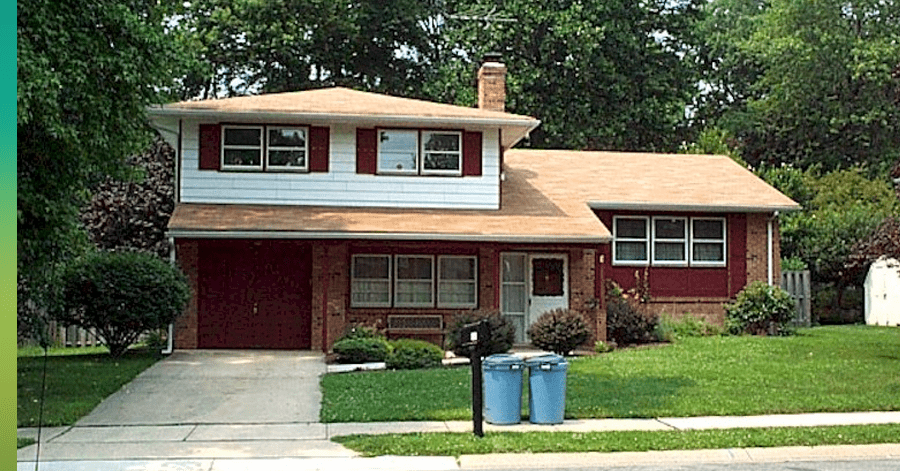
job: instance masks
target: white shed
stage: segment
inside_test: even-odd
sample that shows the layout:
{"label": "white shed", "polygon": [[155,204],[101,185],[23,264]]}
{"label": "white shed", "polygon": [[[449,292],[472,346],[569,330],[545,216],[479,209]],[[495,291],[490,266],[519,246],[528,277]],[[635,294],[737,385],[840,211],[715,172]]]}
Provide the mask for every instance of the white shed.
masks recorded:
{"label": "white shed", "polygon": [[868,325],[883,325],[900,326],[900,263],[897,259],[881,257],[871,265],[865,281],[865,320]]}

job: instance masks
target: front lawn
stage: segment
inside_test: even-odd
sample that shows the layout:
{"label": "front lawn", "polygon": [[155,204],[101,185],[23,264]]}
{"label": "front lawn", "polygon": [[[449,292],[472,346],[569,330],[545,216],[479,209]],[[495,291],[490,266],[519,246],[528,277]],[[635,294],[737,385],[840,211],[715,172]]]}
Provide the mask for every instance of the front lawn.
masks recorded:
{"label": "front lawn", "polygon": [[[690,338],[674,344],[656,347],[622,350],[599,356],[571,359],[567,383],[566,418],[643,417],[776,414],[783,413],[900,410],[900,329],[859,326],[807,328],[794,337],[724,337]],[[471,420],[470,371],[467,367],[416,371],[388,371],[326,375],[322,380],[323,397],[321,417],[322,422],[365,422],[411,420]]]}
{"label": "front lawn", "polygon": [[[105,349],[88,349],[69,348],[65,349],[51,349],[47,362],[47,373],[43,415],[43,426],[70,425],[88,413],[104,399],[161,358],[157,351],[131,350],[119,358],[111,358]],[[17,361],[17,415],[18,427],[32,427],[38,424],[40,389],[44,359],[42,349],[20,349]]]}

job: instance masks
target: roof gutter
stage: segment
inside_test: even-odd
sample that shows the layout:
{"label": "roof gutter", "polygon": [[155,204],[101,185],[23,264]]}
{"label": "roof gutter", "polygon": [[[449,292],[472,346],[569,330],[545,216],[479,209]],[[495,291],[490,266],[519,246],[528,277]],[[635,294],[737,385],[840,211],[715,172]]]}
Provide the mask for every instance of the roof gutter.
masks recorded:
{"label": "roof gutter", "polygon": [[800,205],[790,206],[784,206],[780,205],[770,206],[736,205],[712,205],[690,204],[682,204],[627,202],[616,202],[592,201],[587,203],[591,209],[600,210],[639,211],[660,211],[683,212],[722,213],[735,212],[758,213],[765,213],[791,211],[801,210]]}
{"label": "roof gutter", "polygon": [[353,239],[376,240],[433,241],[492,242],[521,243],[608,243],[612,240],[611,236],[562,235],[557,236],[509,235],[420,233],[364,232],[302,231],[204,230],[174,229],[167,232],[167,236],[173,238],[224,239],[303,239],[320,240],[329,239],[348,240]]}

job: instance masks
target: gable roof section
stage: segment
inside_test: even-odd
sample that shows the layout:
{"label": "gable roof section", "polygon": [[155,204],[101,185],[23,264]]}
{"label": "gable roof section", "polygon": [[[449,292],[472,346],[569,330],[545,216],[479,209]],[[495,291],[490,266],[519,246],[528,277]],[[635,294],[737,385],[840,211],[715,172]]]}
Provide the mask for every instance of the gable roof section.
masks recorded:
{"label": "gable roof section", "polygon": [[535,174],[534,183],[539,191],[552,200],[577,200],[594,209],[620,210],[712,212],[767,212],[799,210],[799,205],[726,156],[553,150],[510,150],[504,155],[508,173],[523,172]]}
{"label": "gable roof section", "polygon": [[331,123],[357,123],[374,126],[458,126],[462,125],[500,127],[503,131],[503,146],[511,147],[539,125],[540,121],[531,117],[502,112],[479,109],[354,90],[340,87],[209,100],[186,101],[147,108],[151,117],[195,117],[203,119],[291,119],[318,124]]}

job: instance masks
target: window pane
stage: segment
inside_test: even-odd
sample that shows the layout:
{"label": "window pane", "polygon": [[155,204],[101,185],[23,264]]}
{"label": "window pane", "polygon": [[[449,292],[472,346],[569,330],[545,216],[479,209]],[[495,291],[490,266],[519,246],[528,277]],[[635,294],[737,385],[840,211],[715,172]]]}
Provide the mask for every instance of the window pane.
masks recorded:
{"label": "window pane", "polygon": [[475,280],[475,258],[448,258],[440,258],[440,280]]}
{"label": "window pane", "polygon": [[429,170],[459,170],[460,166],[460,159],[459,154],[451,154],[427,152],[425,155],[424,164],[424,169]]}
{"label": "window pane", "polygon": [[444,305],[474,305],[476,302],[476,287],[474,282],[445,282],[440,285],[438,302]]}
{"label": "window pane", "polygon": [[379,156],[379,170],[386,171],[415,171],[417,168],[416,162],[417,142],[417,131],[398,131],[380,131]]}
{"label": "window pane", "polygon": [[389,281],[354,281],[352,285],[352,303],[356,305],[367,304],[379,304],[383,305],[389,303]]}
{"label": "window pane", "polygon": [[564,261],[560,259],[533,259],[533,276],[532,291],[534,296],[562,296],[564,293],[563,283]]}
{"label": "window pane", "polygon": [[418,304],[423,305],[432,303],[432,286],[430,281],[421,282],[419,281],[397,281],[397,304]]}
{"label": "window pane", "polygon": [[268,135],[269,138],[268,142],[269,146],[280,147],[305,147],[306,143],[306,130],[303,128],[269,128]]}
{"label": "window pane", "polygon": [[504,255],[502,258],[502,262],[503,282],[525,282],[525,255]]}
{"label": "window pane", "polygon": [[306,163],[306,159],[305,152],[301,150],[294,150],[290,151],[284,150],[269,150],[269,165],[272,166],[295,167],[305,167]]}
{"label": "window pane", "polygon": [[709,220],[695,219],[693,222],[693,237],[696,239],[717,239],[724,240],[724,221],[720,220]]}
{"label": "window pane", "polygon": [[410,257],[397,257],[397,276],[398,280],[432,280],[432,258]]}
{"label": "window pane", "polygon": [[389,278],[389,256],[359,256],[353,259],[353,278],[385,279]]}
{"label": "window pane", "polygon": [[257,146],[261,146],[261,130],[256,128],[224,128],[224,141],[225,145]]}
{"label": "window pane", "polygon": [[712,262],[724,262],[724,243],[694,243],[693,246],[692,258],[694,261],[705,262],[703,261]]}
{"label": "window pane", "polygon": [[245,166],[259,166],[261,163],[260,151],[252,149],[224,149],[224,165]]}
{"label": "window pane", "polygon": [[460,135],[455,133],[445,134],[431,132],[423,133],[425,151],[427,151],[459,152],[460,148]]}
{"label": "window pane", "polygon": [[655,237],[663,239],[685,239],[685,220],[681,219],[670,220],[666,219],[654,219],[655,231]]}
{"label": "window pane", "polygon": [[502,308],[504,313],[524,313],[526,301],[525,296],[526,293],[524,284],[519,285],[503,284],[503,304]]}
{"label": "window pane", "polygon": [[642,219],[616,219],[616,238],[631,238],[642,239],[647,238],[646,225],[646,221]]}
{"label": "window pane", "polygon": [[619,261],[647,261],[646,242],[629,242],[617,241],[615,244],[615,258]]}
{"label": "window pane", "polygon": [[654,246],[655,250],[654,256],[656,261],[686,261],[685,246],[683,243],[676,243],[656,242]]}

